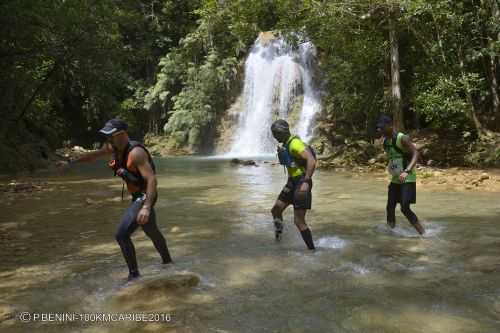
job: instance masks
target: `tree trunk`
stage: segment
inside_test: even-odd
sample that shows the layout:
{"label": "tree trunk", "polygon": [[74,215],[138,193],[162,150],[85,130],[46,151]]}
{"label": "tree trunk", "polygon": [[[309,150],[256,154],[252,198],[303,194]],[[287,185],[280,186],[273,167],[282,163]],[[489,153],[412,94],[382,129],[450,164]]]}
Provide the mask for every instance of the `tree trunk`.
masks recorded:
{"label": "tree trunk", "polygon": [[393,115],[394,125],[395,128],[400,131],[404,131],[404,120],[402,110],[400,79],[400,73],[399,54],[397,30],[396,23],[395,21],[399,12],[399,9],[391,8],[389,18],[389,28],[390,50],[391,72],[391,103]]}
{"label": "tree trunk", "polygon": [[444,49],[441,33],[439,28],[439,24],[438,24],[434,15],[431,10],[431,13],[435,29],[436,33],[437,40],[443,63],[443,64],[447,65],[445,64],[447,63],[445,54]]}
{"label": "tree trunk", "polygon": [[[148,111],[148,125],[147,132],[157,135],[159,134],[159,121],[160,117],[161,107],[155,103],[152,104]],[[154,60],[147,57],[145,66],[146,76],[146,81],[149,86],[154,85],[155,75],[155,69]],[[153,11],[153,2],[151,5]]]}
{"label": "tree trunk", "polygon": [[462,50],[459,46],[458,52],[459,62],[462,78],[464,82],[465,86],[465,91],[467,100],[469,107],[468,117],[471,123],[476,130],[479,136],[484,136],[484,130],[477,116],[474,105],[472,96],[468,82],[466,79],[465,70],[464,59]]}
{"label": "tree trunk", "polygon": [[[499,8],[497,1],[499,0],[489,0],[491,6],[492,12],[492,16],[495,23],[500,24],[500,6]],[[496,37],[497,37],[496,41],[500,41],[500,32],[499,30]],[[500,60],[499,56],[498,59],[496,60]]]}
{"label": "tree trunk", "polygon": [[[496,119],[497,125],[500,121],[500,100],[498,87],[497,74],[497,68],[499,57],[489,55],[489,64],[488,69],[490,73],[491,81],[490,89],[492,94],[493,111]],[[500,23],[500,10],[496,0],[489,0],[491,8],[492,16],[494,22]],[[495,36],[488,38],[489,49],[491,49],[494,42],[500,41],[500,32],[498,32],[497,36]],[[496,40],[493,39],[496,37]]]}
{"label": "tree trunk", "polygon": [[498,92],[498,82],[496,76],[496,66],[495,57],[491,56],[489,56],[488,66],[489,74],[491,79],[490,82],[490,89],[492,96],[492,100],[493,110],[494,114],[497,119],[500,117],[500,100]]}

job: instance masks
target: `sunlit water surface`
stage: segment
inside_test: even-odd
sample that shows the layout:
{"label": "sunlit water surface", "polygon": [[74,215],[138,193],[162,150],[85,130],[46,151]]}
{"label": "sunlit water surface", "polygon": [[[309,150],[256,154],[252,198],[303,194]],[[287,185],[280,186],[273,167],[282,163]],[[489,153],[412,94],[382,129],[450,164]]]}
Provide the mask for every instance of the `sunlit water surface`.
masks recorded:
{"label": "sunlit water surface", "polygon": [[306,216],[319,251],[309,254],[292,221],[292,210],[285,213],[286,227],[282,242],[275,243],[269,210],[286,180],[282,167],[260,162],[258,167],[232,166],[227,160],[215,159],[177,158],[158,160],[159,198],[156,208],[160,228],[166,237],[176,264],[162,268],[158,255],[148,238],[139,230],[133,235],[142,276],[147,277],[189,272],[201,277],[199,286],[118,304],[112,300],[114,295],[122,287],[128,271],[113,236],[120,217],[128,203],[120,201],[121,181],[111,178],[103,162],[79,166],[61,176],[43,176],[53,190],[25,196],[2,195],[0,222],[0,300],[20,311],[55,313],[68,312],[88,313],[149,312],[172,314],[170,323],[144,323],[128,322],[110,323],[4,322],[0,327],[1,332],[152,332],[500,332],[500,202],[498,193],[434,193],[419,189],[415,209],[428,231],[425,237],[419,237],[398,211],[398,226],[392,231],[385,225],[386,182],[368,175],[360,177],[319,170],[314,177],[313,210]]}

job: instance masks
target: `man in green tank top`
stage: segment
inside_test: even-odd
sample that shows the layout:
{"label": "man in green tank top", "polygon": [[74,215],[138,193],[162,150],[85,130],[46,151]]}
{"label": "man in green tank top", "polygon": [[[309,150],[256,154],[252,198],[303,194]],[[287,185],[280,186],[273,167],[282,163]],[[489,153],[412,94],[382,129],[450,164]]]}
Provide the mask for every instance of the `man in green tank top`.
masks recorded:
{"label": "man in green tank top", "polygon": [[388,154],[389,160],[388,170],[392,177],[388,190],[387,213],[387,223],[392,228],[396,226],[395,210],[397,203],[400,203],[401,211],[417,231],[421,235],[425,233],[424,229],[415,213],[411,210],[410,205],[416,203],[416,173],[415,169],[418,158],[418,151],[415,145],[408,136],[403,133],[395,131],[393,127],[393,123],[390,117],[383,115],[377,124],[377,131],[384,136],[384,151]]}
{"label": "man in green tank top", "polygon": [[299,137],[291,135],[288,123],[281,119],[274,122],[271,127],[272,134],[275,139],[283,145],[278,148],[278,154],[281,164],[287,167],[288,177],[288,181],[279,195],[271,211],[275,228],[275,232],[276,240],[280,240],[283,227],[283,218],[282,214],[288,205],[293,205],[294,209],[294,222],[299,230],[306,245],[310,250],[315,250],[314,244],[311,232],[305,220],[306,211],[311,209],[312,197],[311,191],[312,187],[312,176],[314,172],[316,164],[316,159],[314,153]]}

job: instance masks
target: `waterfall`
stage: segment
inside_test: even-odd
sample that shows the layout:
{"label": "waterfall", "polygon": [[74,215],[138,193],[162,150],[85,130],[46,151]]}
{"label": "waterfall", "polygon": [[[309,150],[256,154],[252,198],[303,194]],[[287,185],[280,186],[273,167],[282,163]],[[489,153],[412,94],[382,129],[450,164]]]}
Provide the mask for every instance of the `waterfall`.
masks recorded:
{"label": "waterfall", "polygon": [[238,128],[233,138],[228,156],[255,156],[274,153],[276,149],[276,142],[270,133],[270,127],[273,121],[279,118],[288,119],[290,106],[298,96],[303,95],[303,101],[298,122],[292,128],[292,133],[296,134],[306,141],[312,138],[311,128],[314,117],[321,108],[319,95],[313,86],[312,73],[312,66],[315,56],[315,49],[311,42],[306,42],[299,45],[298,50],[293,50],[282,38],[273,38],[267,41],[259,37],[254,44],[245,64],[245,78],[243,91],[244,103],[244,109],[239,117]]}
{"label": "waterfall", "polygon": [[312,130],[312,124],[314,117],[321,108],[319,92],[313,87],[312,74],[311,76],[313,62],[312,61],[316,55],[315,48],[311,42],[307,42],[300,45],[299,52],[302,66],[301,67],[303,86],[303,91],[304,99],[299,121],[296,127],[296,133],[306,142],[310,141],[313,135]]}

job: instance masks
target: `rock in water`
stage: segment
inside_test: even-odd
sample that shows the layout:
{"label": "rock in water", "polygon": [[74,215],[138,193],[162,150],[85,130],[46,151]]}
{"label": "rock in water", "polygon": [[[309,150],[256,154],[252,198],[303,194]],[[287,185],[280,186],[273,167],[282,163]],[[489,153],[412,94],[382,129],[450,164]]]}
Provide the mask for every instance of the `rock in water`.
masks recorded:
{"label": "rock in water", "polygon": [[479,181],[489,180],[488,179],[490,178],[488,174],[486,173],[482,173],[479,179]]}
{"label": "rock in water", "polygon": [[8,305],[4,304],[0,304],[0,323],[12,319],[14,319],[15,315],[15,309]]}
{"label": "rock in water", "polygon": [[137,299],[147,299],[177,290],[185,288],[191,288],[197,286],[201,280],[197,275],[190,273],[180,274],[156,276],[151,278],[145,278],[138,280],[132,284],[125,287],[118,291],[114,299],[119,302],[126,302],[133,301]]}
{"label": "rock in water", "polygon": [[231,161],[231,164],[241,165],[248,166],[257,166],[256,162],[252,160],[242,160],[235,158],[234,157]]}

